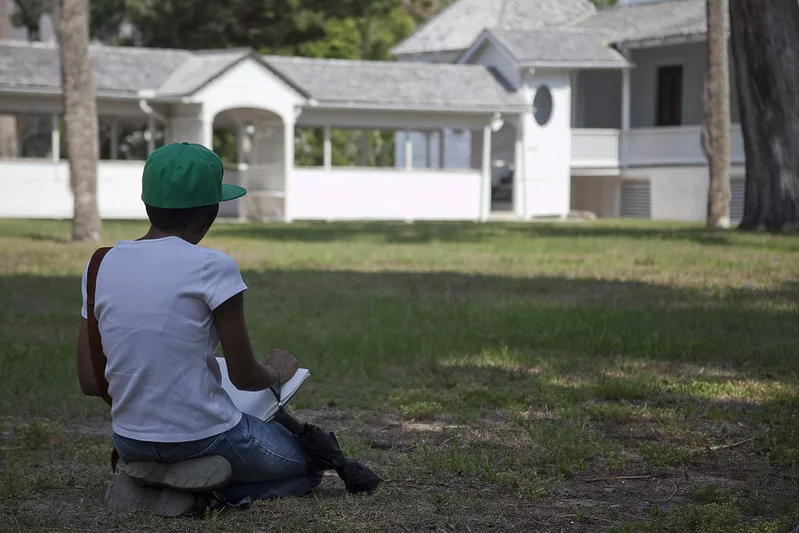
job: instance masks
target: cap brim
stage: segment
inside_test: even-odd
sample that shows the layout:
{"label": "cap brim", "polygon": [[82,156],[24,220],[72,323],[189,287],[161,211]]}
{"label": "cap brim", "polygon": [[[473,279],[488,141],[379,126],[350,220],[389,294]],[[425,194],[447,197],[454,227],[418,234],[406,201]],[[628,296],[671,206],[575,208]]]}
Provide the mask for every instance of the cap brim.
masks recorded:
{"label": "cap brim", "polygon": [[222,195],[221,200],[222,202],[236,199],[246,195],[247,192],[245,188],[236,185],[228,184],[222,184]]}

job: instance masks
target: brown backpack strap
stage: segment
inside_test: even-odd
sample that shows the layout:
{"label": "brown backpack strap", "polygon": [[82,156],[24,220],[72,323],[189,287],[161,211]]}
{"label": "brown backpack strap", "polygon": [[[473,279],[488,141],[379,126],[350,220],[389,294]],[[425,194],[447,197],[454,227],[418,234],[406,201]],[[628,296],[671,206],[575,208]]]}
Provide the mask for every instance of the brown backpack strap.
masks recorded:
{"label": "brown backpack strap", "polygon": [[[94,376],[102,398],[110,407],[112,400],[108,391],[108,383],[105,377],[105,371],[107,360],[103,350],[99,326],[95,313],[96,290],[97,278],[101,262],[111,248],[105,247],[97,250],[92,257],[89,264],[87,274],[87,296],[86,300],[87,308],[88,337]],[[111,455],[111,468],[115,473],[119,457],[118,452],[114,446]]]}
{"label": "brown backpack strap", "polygon": [[111,248],[105,247],[97,250],[92,257],[89,264],[87,274],[87,297],[86,301],[87,307],[88,337],[94,376],[102,398],[111,406],[111,400],[108,391],[108,383],[105,377],[106,357],[103,351],[102,342],[97,319],[95,315],[95,299],[97,278],[101,262]]}

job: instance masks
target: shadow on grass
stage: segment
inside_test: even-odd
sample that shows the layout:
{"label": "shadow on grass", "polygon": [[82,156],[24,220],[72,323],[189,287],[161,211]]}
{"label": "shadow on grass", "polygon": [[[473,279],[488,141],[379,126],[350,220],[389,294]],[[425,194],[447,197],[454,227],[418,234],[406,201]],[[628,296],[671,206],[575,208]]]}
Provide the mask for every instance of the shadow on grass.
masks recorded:
{"label": "shadow on grass", "polygon": [[[503,223],[473,224],[460,222],[444,223],[417,222],[412,224],[401,223],[367,222],[336,223],[310,222],[283,224],[220,225],[214,228],[214,234],[239,238],[250,238],[277,241],[318,242],[353,241],[364,239],[397,244],[417,244],[433,242],[480,242],[487,241],[499,235],[535,238],[631,238],[647,240],[695,242],[702,245],[760,247],[767,246],[763,243],[734,241],[737,232],[719,232],[682,224],[666,225],[653,223],[650,228],[638,222],[635,226],[621,221],[617,223]],[[799,242],[793,247],[799,250]]]}
{"label": "shadow on grass", "polygon": [[[542,370],[550,381],[565,375],[596,374],[627,364],[708,365],[743,378],[772,379],[788,382],[796,379],[796,342],[794,334],[799,313],[789,305],[797,300],[796,284],[772,292],[732,291],[720,296],[649,284],[552,277],[518,278],[450,273],[423,273],[292,270],[244,271],[250,289],[245,299],[250,333],[257,349],[265,352],[278,345],[291,351],[314,372],[308,404],[331,402],[366,409],[389,402],[400,405],[402,395],[417,389],[421,396],[435,384],[435,374],[442,364],[472,363],[490,366],[522,366]],[[83,409],[74,380],[74,335],[80,305],[79,278],[72,277],[0,276],[0,293],[8,295],[0,311],[0,360],[9,384],[0,394],[1,412],[8,413],[19,408],[74,411]]]}

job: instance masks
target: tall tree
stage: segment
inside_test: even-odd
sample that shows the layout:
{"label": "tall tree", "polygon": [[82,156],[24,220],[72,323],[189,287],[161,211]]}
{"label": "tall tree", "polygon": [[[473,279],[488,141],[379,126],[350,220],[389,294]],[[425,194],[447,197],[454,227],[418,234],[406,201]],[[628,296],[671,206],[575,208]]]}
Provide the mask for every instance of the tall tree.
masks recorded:
{"label": "tall tree", "polygon": [[94,241],[99,240],[101,226],[97,202],[98,122],[92,64],[89,52],[89,0],[54,0],[54,11],[56,32],[59,42],[66,129],[67,149],[70,171],[70,179],[74,200],[73,230],[72,236],[75,241]]}
{"label": "tall tree", "polygon": [[796,0],[735,0],[730,2],[730,22],[746,162],[746,193],[742,229],[773,231],[799,229],[799,92],[796,85],[799,77],[799,4]]}
{"label": "tall tree", "polygon": [[709,162],[710,183],[708,198],[707,226],[714,229],[730,227],[730,155],[731,151],[730,130],[730,93],[728,41],[726,23],[726,0],[706,0],[708,61],[704,97],[704,118],[702,134],[704,150]]}
{"label": "tall tree", "polygon": [[[12,158],[18,156],[18,139],[16,118],[12,115],[0,115],[0,158]],[[0,40],[11,39],[12,35],[12,28],[11,19],[8,12],[6,0],[0,0]]]}

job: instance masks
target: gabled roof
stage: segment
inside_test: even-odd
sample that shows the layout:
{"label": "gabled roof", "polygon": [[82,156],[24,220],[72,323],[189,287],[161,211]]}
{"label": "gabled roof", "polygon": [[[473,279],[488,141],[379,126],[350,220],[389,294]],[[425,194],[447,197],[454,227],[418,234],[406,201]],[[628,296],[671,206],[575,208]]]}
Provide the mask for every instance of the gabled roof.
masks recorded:
{"label": "gabled roof", "polygon": [[239,62],[253,54],[252,49],[236,49],[212,51],[213,50],[194,52],[187,59],[174,70],[170,74],[158,88],[158,93],[165,95],[171,94],[178,95],[192,94],[226,71]]}
{"label": "gabled roof", "polygon": [[544,30],[522,31],[491,29],[485,31],[483,35],[462,57],[461,61],[465,61],[487,41],[492,42],[506,50],[521,67],[580,68],[584,69],[597,68],[625,68],[631,65],[620,52],[609,46],[604,35],[597,32],[572,30]]}
{"label": "gabled roof", "polygon": [[480,65],[451,65],[381,61],[356,61],[274,56],[266,56],[263,61],[273,70],[283,75],[288,81],[301,88],[322,106],[341,107],[414,109],[491,110],[520,108],[523,104],[521,95],[507,90],[503,80],[499,79],[488,69]]}
{"label": "gabled roof", "polygon": [[596,12],[594,6],[587,0],[458,0],[422,26],[413,34],[391,50],[396,55],[466,50],[478,37],[485,28],[492,28],[529,31],[557,27],[577,21]]}

